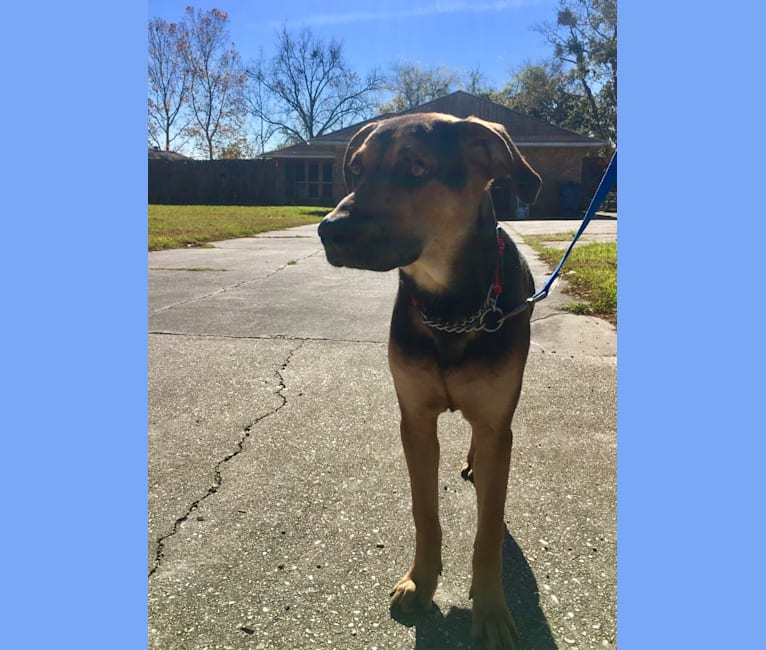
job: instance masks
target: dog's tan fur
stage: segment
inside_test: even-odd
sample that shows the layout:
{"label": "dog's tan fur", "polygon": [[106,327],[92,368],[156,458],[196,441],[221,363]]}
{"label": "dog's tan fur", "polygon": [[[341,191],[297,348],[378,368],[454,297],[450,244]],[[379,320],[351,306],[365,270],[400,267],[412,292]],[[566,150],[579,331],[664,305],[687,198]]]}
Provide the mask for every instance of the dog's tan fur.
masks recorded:
{"label": "dog's tan fur", "polygon": [[[390,603],[408,612],[430,608],[442,568],[437,486],[439,455],[437,416],[446,409],[459,409],[470,424],[473,434],[462,476],[475,482],[478,515],[472,567],[473,635],[485,638],[491,647],[512,644],[516,628],[505,603],[502,587],[502,551],[505,503],[512,442],[511,422],[518,402],[529,344],[529,310],[506,321],[498,332],[444,333],[424,324],[421,307],[448,316],[467,316],[483,302],[498,262],[496,223],[488,189],[492,178],[510,176],[520,197],[532,203],[540,187],[539,177],[524,160],[502,126],[473,118],[465,120],[441,114],[418,114],[365,125],[350,141],[344,163],[348,194],[323,221],[319,231],[331,264],[376,270],[400,269],[400,287],[392,318],[388,358],[401,413],[401,438],[410,478],[416,535],[415,556],[410,568],[394,586]],[[533,293],[533,283],[527,265],[505,233],[505,247],[500,308],[510,309]]]}

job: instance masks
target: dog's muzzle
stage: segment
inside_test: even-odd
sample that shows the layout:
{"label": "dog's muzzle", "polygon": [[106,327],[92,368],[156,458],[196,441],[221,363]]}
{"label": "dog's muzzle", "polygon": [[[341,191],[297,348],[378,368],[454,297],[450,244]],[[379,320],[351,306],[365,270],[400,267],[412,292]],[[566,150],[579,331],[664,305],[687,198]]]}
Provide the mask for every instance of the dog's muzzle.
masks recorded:
{"label": "dog's muzzle", "polygon": [[347,224],[344,224],[342,218],[333,217],[334,213],[331,213],[320,222],[318,229],[318,233],[326,254],[329,263],[335,266],[344,266],[343,260],[348,257],[348,249],[353,246],[354,234]]}
{"label": "dog's muzzle", "polygon": [[413,263],[420,255],[423,245],[415,239],[407,236],[397,237],[391,228],[386,229],[371,219],[366,219],[345,211],[340,211],[336,208],[319,223],[318,232],[324,248],[328,262],[332,265],[376,271],[386,271]]}

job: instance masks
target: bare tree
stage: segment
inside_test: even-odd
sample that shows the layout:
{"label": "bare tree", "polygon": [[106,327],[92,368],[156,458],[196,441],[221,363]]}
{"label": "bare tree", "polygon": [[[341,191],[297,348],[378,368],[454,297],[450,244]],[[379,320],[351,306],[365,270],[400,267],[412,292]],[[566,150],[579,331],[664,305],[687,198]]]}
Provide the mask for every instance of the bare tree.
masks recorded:
{"label": "bare tree", "polygon": [[261,61],[248,72],[252,82],[261,85],[261,91],[269,94],[273,110],[265,110],[264,106],[250,105],[255,117],[278,129],[288,142],[305,141],[369,116],[374,108],[374,95],[382,85],[382,77],[375,69],[363,79],[348,67],[343,58],[341,43],[333,38],[328,44],[313,36],[311,29],[305,28],[294,36],[284,26],[277,36],[277,53],[270,62]]}
{"label": "bare tree", "polygon": [[190,46],[186,50],[186,63],[192,76],[192,87],[189,98],[192,121],[187,130],[207,157],[212,160],[227,142],[241,136],[244,122],[247,112],[245,101],[246,74],[239,54],[233,45],[227,48],[228,32],[228,14],[215,8],[205,12],[188,6],[186,10]]}
{"label": "bare tree", "polygon": [[246,100],[250,114],[252,127],[251,131],[256,151],[260,154],[264,153],[275,135],[279,132],[280,127],[265,118],[276,114],[277,110],[275,98],[265,85],[263,80],[258,74],[253,74],[252,70],[261,70],[265,67],[262,49],[257,61],[251,65],[248,73],[249,81],[247,89]]}
{"label": "bare tree", "polygon": [[172,143],[184,134],[187,124],[183,111],[187,102],[191,85],[191,74],[185,62],[185,51],[188,46],[188,33],[184,24],[169,23],[159,18],[155,18],[148,23],[149,56],[148,69],[149,94],[148,99],[148,130],[150,143],[169,152]]}
{"label": "bare tree", "polygon": [[229,141],[226,145],[222,147],[219,153],[219,159],[250,159],[255,158],[256,153],[252,145],[245,135],[234,140]]}
{"label": "bare tree", "polygon": [[487,84],[485,76],[478,66],[469,70],[462,83],[463,90],[471,94],[488,98],[494,91],[492,87]]}
{"label": "bare tree", "polygon": [[575,80],[563,72],[563,64],[557,59],[550,59],[536,64],[526,63],[513,71],[510,78],[502,90],[490,94],[491,100],[556,125],[578,132],[587,133],[590,129],[590,118],[584,105]]}
{"label": "bare tree", "polygon": [[554,47],[554,57],[569,68],[568,76],[578,83],[585,109],[590,117],[590,130],[596,135],[616,140],[617,70],[617,0],[560,0],[556,23],[544,23],[535,28]]}
{"label": "bare tree", "polygon": [[385,89],[395,95],[389,101],[379,107],[379,113],[401,112],[446,95],[459,88],[461,84],[459,74],[445,67],[423,68],[417,63],[403,61],[392,65],[392,73],[388,78],[385,84]]}
{"label": "bare tree", "polygon": [[385,83],[384,89],[393,95],[388,101],[380,105],[377,111],[381,114],[405,111],[451,93],[457,90],[462,90],[478,96],[489,97],[493,91],[486,83],[483,73],[477,67],[466,72],[442,66],[424,68],[418,63],[407,61],[401,61],[391,66],[392,71]]}

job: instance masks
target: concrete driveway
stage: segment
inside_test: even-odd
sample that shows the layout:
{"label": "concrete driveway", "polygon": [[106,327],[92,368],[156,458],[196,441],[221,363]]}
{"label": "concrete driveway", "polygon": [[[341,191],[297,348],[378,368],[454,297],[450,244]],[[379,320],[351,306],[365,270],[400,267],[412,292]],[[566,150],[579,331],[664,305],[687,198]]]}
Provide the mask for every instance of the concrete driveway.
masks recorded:
{"label": "concrete driveway", "polygon": [[[444,570],[431,614],[409,620],[392,618],[387,605],[389,589],[409,565],[414,541],[406,470],[399,443],[397,402],[387,367],[385,342],[397,275],[332,268],[326,261],[314,225],[215,244],[214,248],[149,253],[149,647],[155,649],[442,649],[471,647],[469,585],[476,508],[473,488],[458,475],[471,433],[458,413],[441,417],[441,515],[444,534]],[[568,299],[557,292],[535,308],[532,345],[521,402],[514,421],[515,440],[506,517],[504,580],[508,603],[520,629],[524,649],[615,647],[616,592],[615,485],[616,443],[615,328],[601,320],[561,312]],[[558,233],[575,230],[577,222],[530,222],[505,223],[514,238],[529,231]],[[585,236],[614,239],[617,221],[593,221]],[[539,286],[548,272],[524,246]]]}

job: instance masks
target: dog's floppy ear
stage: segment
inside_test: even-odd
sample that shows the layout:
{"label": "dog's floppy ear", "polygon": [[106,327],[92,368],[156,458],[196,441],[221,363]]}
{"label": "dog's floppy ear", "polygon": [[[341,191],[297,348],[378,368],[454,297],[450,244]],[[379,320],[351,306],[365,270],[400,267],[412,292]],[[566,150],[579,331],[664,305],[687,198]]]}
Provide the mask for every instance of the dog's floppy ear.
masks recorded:
{"label": "dog's floppy ear", "polygon": [[542,184],[541,178],[526,161],[505,129],[501,124],[485,121],[472,116],[457,124],[463,129],[463,138],[468,148],[469,156],[479,164],[486,172],[489,180],[506,176],[510,177],[515,190],[520,199],[527,204],[532,204],[536,199]]}
{"label": "dog's floppy ear", "polygon": [[369,134],[378,126],[378,122],[372,122],[360,128],[351,139],[348,144],[345,152],[343,164],[343,172],[346,191],[350,194],[353,190],[353,184],[348,169],[348,165],[353,155],[359,148]]}

